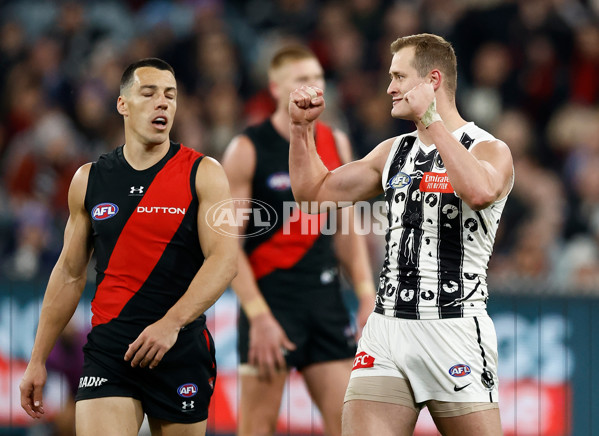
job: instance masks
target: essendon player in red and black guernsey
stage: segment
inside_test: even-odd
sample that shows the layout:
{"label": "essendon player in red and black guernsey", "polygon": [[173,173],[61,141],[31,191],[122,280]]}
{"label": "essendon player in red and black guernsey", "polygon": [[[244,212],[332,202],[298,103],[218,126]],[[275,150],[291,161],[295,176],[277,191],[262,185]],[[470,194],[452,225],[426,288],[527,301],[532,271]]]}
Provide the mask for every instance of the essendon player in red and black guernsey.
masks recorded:
{"label": "essendon player in red and black guernsey", "polygon": [[125,144],[102,156],[96,162],[82,166],[73,177],[69,193],[70,216],[65,229],[64,248],[48,282],[32,356],[20,386],[22,406],[32,418],[40,418],[43,413],[42,390],[46,380],[45,362],[58,336],[74,312],[85,284],[87,264],[93,251],[96,258],[96,290],[92,303],[92,328],[84,349],[84,366],[76,398],[76,429],[78,435],[137,435],[146,413],[153,434],[168,435],[205,434],[208,408],[216,377],[214,343],[206,327],[204,312],[218,299],[236,273],[238,244],[234,227],[222,222],[217,232],[208,210],[215,204],[229,204],[231,198],[225,173],[216,161],[170,140],[169,136],[176,110],[177,90],[173,69],[161,59],[149,58],[131,64],[123,74],[117,108],[124,118]]}
{"label": "essendon player in red and black guernsey", "polygon": [[[289,182],[289,124],[288,107],[290,91],[303,84],[323,84],[323,70],[313,53],[300,45],[281,48],[274,56],[269,69],[270,90],[278,105],[271,118],[256,126],[249,127],[243,134],[234,139],[225,154],[223,165],[230,181],[234,199],[252,198],[248,206],[268,205],[278,218],[271,221],[268,231],[264,231],[264,221],[252,214],[245,230],[244,253],[240,256],[239,275],[233,282],[233,287],[240,300],[243,309],[238,323],[241,382],[241,394],[239,414],[239,435],[272,434],[276,426],[284,384],[290,368],[295,367],[301,372],[314,401],[321,411],[327,435],[340,435],[343,393],[348,380],[355,348],[355,336],[341,295],[338,274],[339,261],[349,274],[361,298],[357,322],[359,331],[373,308],[374,288],[364,241],[352,233],[343,235],[339,228],[335,240],[339,255],[334,252],[333,237],[321,234],[317,225],[325,224],[326,216],[312,218],[296,209]],[[320,155],[332,170],[351,156],[348,137],[320,122],[316,130],[316,141]]]}

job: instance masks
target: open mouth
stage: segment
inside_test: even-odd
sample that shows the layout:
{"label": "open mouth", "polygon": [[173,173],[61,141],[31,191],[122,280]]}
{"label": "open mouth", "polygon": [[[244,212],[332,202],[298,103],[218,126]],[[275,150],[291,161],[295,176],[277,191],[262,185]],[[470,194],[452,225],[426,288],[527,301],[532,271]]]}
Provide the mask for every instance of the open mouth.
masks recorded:
{"label": "open mouth", "polygon": [[157,117],[152,120],[152,124],[156,127],[160,129],[162,129],[166,128],[167,122],[167,121],[166,117],[160,116],[158,117]]}

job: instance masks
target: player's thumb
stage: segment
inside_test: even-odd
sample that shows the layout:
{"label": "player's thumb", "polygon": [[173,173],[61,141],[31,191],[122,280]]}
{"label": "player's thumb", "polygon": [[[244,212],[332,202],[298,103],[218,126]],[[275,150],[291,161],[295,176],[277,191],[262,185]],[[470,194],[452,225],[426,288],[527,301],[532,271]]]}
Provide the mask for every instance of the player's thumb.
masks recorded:
{"label": "player's thumb", "polygon": [[291,351],[295,350],[297,348],[295,344],[289,340],[289,338],[285,336],[285,337],[282,344],[284,348]]}

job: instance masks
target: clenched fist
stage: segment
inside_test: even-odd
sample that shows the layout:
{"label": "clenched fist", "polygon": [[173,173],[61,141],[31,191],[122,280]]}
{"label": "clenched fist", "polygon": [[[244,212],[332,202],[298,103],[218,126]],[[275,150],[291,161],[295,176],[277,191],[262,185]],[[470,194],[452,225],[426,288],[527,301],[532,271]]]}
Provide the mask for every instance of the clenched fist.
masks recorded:
{"label": "clenched fist", "polygon": [[303,86],[297,89],[290,94],[289,107],[289,113],[291,122],[298,124],[307,124],[315,120],[321,114],[325,107],[324,94],[323,90],[314,86],[303,85]]}

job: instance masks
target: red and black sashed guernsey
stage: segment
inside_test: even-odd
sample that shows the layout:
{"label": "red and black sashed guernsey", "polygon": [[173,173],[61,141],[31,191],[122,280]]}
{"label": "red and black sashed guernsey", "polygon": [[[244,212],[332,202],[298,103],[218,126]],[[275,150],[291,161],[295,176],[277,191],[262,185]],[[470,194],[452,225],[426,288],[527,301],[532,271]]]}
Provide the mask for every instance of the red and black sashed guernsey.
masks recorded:
{"label": "red and black sashed guernsey", "polygon": [[[321,272],[337,268],[337,262],[332,245],[331,236],[322,234],[319,230],[326,222],[327,214],[315,215],[305,214],[296,209],[293,213],[301,213],[299,219],[288,220],[289,205],[295,202],[289,182],[289,143],[277,133],[269,118],[261,124],[247,128],[244,132],[254,144],[256,155],[256,166],[252,183],[252,193],[253,199],[262,201],[272,206],[277,213],[278,219],[274,227],[267,232],[246,239],[244,246],[256,279],[261,286],[275,286],[284,283],[300,289],[304,286],[317,287],[322,285]],[[318,153],[324,164],[331,170],[341,165],[333,133],[330,127],[318,121],[315,125],[315,140]],[[246,233],[253,234],[257,231],[252,217],[249,221]],[[316,225],[308,224],[304,221],[317,221]]]}
{"label": "red and black sashed guernsey", "polygon": [[[171,142],[169,150],[163,159],[148,169],[137,171],[125,161],[122,146],[102,156],[91,166],[84,206],[90,215],[94,250],[96,259],[96,290],[92,303],[92,331],[88,339],[90,343],[110,352],[124,353],[129,343],[133,341],[145,327],[163,317],[185,292],[205,259],[199,243],[197,224],[198,201],[195,185],[195,178],[202,155],[179,144]],[[203,314],[198,322],[206,322]]]}

